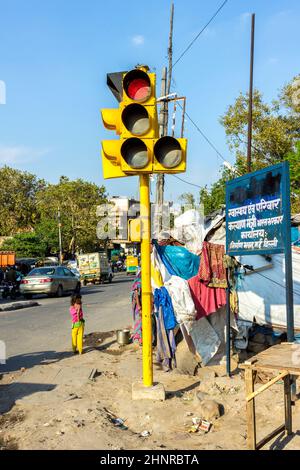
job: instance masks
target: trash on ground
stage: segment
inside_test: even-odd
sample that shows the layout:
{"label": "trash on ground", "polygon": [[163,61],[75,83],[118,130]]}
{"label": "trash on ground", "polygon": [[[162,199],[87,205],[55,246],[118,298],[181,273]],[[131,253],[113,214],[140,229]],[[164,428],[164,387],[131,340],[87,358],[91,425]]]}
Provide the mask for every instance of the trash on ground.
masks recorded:
{"label": "trash on ground", "polygon": [[69,398],[68,396],[64,401],[66,401],[64,402],[76,399],[80,399],[82,398],[77,395],[78,394],[71,393],[69,394]]}
{"label": "trash on ground", "polygon": [[116,426],[123,430],[127,430],[128,428],[124,423],[124,422],[125,421],[120,418],[110,418],[111,422]]}
{"label": "trash on ground", "polygon": [[151,435],[151,431],[145,430],[141,432],[140,435],[142,437],[149,437]]}
{"label": "trash on ground", "polygon": [[209,431],[212,425],[212,423],[209,423],[211,422],[205,420],[201,420],[200,427],[199,425],[199,430],[201,430],[207,432]]}
{"label": "trash on ground", "polygon": [[196,417],[192,418],[192,420],[193,424],[197,425],[201,423],[201,418]]}
{"label": "trash on ground", "polygon": [[197,433],[200,431],[209,432],[210,429],[212,425],[210,422],[197,417],[193,417],[195,418],[192,418],[193,425],[190,428],[188,432],[191,433]]}

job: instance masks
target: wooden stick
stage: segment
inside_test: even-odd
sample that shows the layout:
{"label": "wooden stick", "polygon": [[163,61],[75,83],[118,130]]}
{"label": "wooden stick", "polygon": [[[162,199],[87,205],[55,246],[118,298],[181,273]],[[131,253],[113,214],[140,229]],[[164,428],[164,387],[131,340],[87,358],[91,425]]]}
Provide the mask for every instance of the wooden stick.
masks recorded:
{"label": "wooden stick", "polygon": [[291,383],[290,376],[288,376],[284,378],[284,393],[285,413],[285,425],[286,435],[291,435],[292,433],[292,416],[291,395]]}
{"label": "wooden stick", "polygon": [[266,443],[267,443],[277,435],[284,431],[285,429],[285,425],[282,425],[276,429],[269,434],[258,443],[257,442],[256,449],[257,450],[261,449]]}
{"label": "wooden stick", "polygon": [[271,380],[265,384],[257,390],[246,397],[247,402],[251,401],[252,400],[258,395],[262,392],[267,389],[278,381],[290,374],[289,373],[288,371],[284,371],[276,377]]}
{"label": "wooden stick", "polygon": [[[246,401],[247,417],[247,442],[249,450],[256,450],[256,428],[255,405],[255,401],[253,400],[250,402]],[[251,394],[254,390],[254,383],[253,370],[250,368],[246,368],[245,373],[245,377],[246,395]]]}

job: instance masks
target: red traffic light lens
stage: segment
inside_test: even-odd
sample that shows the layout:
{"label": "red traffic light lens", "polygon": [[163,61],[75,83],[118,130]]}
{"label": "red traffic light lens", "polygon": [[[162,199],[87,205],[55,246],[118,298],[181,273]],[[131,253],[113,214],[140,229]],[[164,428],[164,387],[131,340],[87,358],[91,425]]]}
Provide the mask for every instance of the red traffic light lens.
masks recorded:
{"label": "red traffic light lens", "polygon": [[132,99],[136,101],[140,101],[146,99],[148,99],[147,98],[149,94],[149,86],[146,80],[142,79],[135,79],[129,84],[128,89],[128,96]]}
{"label": "red traffic light lens", "polygon": [[129,98],[135,101],[139,102],[143,102],[149,99],[151,95],[151,85],[149,77],[144,71],[136,69],[138,70],[133,70],[125,75],[123,82],[125,92]]}

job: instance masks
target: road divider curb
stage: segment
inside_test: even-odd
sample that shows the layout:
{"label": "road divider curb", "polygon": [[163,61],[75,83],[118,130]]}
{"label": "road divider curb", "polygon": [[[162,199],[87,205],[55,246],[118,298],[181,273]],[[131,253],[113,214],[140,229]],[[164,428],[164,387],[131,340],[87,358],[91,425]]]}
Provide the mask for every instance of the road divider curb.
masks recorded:
{"label": "road divider curb", "polygon": [[9,304],[5,304],[7,305],[0,306],[0,312],[8,311],[12,311],[21,309],[35,307],[41,305],[37,302],[35,301],[32,301],[28,302],[20,302]]}

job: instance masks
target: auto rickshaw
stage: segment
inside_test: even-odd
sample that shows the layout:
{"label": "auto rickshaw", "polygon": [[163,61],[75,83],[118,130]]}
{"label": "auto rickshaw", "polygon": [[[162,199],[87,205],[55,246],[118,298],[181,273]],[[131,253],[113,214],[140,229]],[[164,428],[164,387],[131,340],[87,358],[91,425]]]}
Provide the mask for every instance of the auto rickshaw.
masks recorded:
{"label": "auto rickshaw", "polygon": [[127,256],[126,261],[126,271],[127,275],[136,275],[138,271],[139,264],[138,259],[138,257],[134,256]]}

